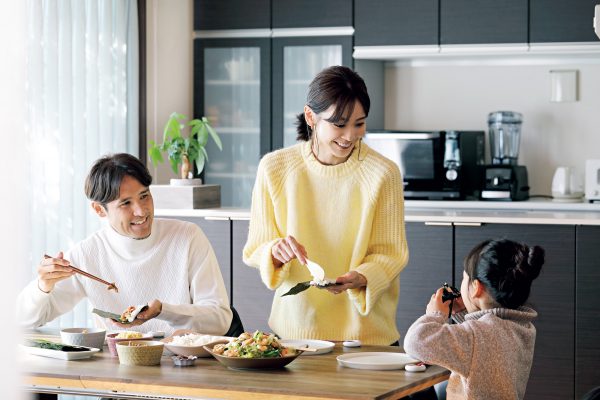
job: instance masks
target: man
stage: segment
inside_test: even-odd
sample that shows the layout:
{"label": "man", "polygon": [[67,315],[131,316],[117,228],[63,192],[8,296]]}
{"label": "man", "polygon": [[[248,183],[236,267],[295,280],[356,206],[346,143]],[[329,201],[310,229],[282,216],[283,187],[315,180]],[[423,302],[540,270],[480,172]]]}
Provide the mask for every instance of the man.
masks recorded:
{"label": "man", "polygon": [[[95,213],[107,223],[105,227],[77,244],[66,253],[59,252],[55,257],[42,259],[38,267],[38,278],[27,286],[21,293],[18,300],[18,317],[24,326],[30,328],[38,327],[69,311],[86,296],[95,308],[120,314],[131,305],[149,305],[146,310],[137,315],[132,325],[140,325],[139,331],[163,331],[168,335],[177,329],[187,329],[208,334],[223,335],[228,329],[232,320],[232,314],[223,281],[213,249],[201,229],[196,224],[168,219],[154,219],[154,204],[149,188],[152,178],[144,164],[130,154],[114,154],[97,160],[86,179],[85,191]],[[117,285],[119,291],[107,290],[107,286],[74,272],[71,265]],[[108,328],[116,328],[112,321],[95,316],[98,325]]]}

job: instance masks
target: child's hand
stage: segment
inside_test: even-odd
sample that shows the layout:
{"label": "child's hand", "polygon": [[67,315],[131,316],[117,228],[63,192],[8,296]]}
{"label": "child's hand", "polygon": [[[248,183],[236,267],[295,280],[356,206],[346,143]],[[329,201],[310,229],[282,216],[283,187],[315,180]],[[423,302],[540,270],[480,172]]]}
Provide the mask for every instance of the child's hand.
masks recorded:
{"label": "child's hand", "polygon": [[454,316],[454,314],[462,312],[466,310],[466,308],[462,299],[462,297],[457,297],[459,298],[454,299],[454,301],[452,313]]}
{"label": "child's hand", "polygon": [[450,301],[445,302],[447,303],[442,302],[442,295],[445,288],[441,287],[433,294],[427,307],[426,311],[427,313],[440,312],[445,315],[449,315],[449,307]]}

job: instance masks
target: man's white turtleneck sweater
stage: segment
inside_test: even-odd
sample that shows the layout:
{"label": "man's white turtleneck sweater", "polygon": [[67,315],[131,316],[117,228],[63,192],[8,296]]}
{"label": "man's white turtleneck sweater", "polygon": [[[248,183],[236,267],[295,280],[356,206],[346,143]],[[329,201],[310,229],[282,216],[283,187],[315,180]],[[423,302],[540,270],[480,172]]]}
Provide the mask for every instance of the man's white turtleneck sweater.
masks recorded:
{"label": "man's white turtleneck sweater", "polygon": [[[228,298],[215,254],[207,238],[198,226],[188,222],[166,219],[154,219],[151,235],[146,239],[138,240],[123,236],[107,226],[76,245],[65,254],[65,258],[74,265],[117,285],[119,292],[109,291],[105,285],[77,274],[58,283],[50,293],[44,293],[38,287],[37,279],[32,282],[20,293],[18,301],[18,317],[24,327],[31,328],[38,327],[71,310],[80,300],[87,297],[93,307],[120,314],[130,305],[147,304],[150,300],[159,299],[162,303],[162,311],[157,317],[135,328],[138,332],[163,331],[168,335],[176,329],[189,329],[205,334],[221,335],[228,331],[232,318]],[[95,315],[97,325],[111,330],[115,327],[107,324],[105,320]]]}

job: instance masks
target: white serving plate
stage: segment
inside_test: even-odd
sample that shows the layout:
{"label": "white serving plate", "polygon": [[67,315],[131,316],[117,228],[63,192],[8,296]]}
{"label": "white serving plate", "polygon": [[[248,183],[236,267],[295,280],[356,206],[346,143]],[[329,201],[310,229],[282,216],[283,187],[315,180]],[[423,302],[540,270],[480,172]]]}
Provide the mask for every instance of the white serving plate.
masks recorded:
{"label": "white serving plate", "polygon": [[344,367],[369,370],[388,370],[403,369],[405,365],[418,362],[420,361],[413,358],[404,353],[380,352],[359,352],[341,355],[337,357],[338,363]]}
{"label": "white serving plate", "polygon": [[309,356],[329,353],[334,349],[335,343],[328,341],[318,340],[302,339],[297,340],[280,340],[280,342],[283,346],[295,348],[300,350],[304,347],[312,348],[318,350],[314,352],[303,352],[302,355],[305,356]]}
{"label": "white serving plate", "polygon": [[101,350],[97,348],[91,348],[87,351],[71,352],[62,351],[22,345],[20,345],[23,350],[28,353],[31,354],[47,357],[66,360],[76,360],[88,358],[93,357],[91,356]]}

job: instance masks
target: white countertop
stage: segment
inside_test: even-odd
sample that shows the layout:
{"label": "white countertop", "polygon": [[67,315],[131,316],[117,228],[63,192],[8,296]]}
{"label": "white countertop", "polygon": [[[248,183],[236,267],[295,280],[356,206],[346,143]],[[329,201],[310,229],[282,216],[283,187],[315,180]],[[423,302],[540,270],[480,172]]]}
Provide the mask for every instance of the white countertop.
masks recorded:
{"label": "white countertop", "polygon": [[[529,224],[589,225],[600,225],[600,204],[580,203],[559,203],[548,200],[540,200],[536,199],[522,202],[474,201],[425,201],[409,200],[405,201],[405,221],[413,222],[471,224],[494,223]],[[215,209],[155,209],[155,216],[200,217],[218,219],[248,220],[250,216],[249,209],[231,208],[219,208]]]}

